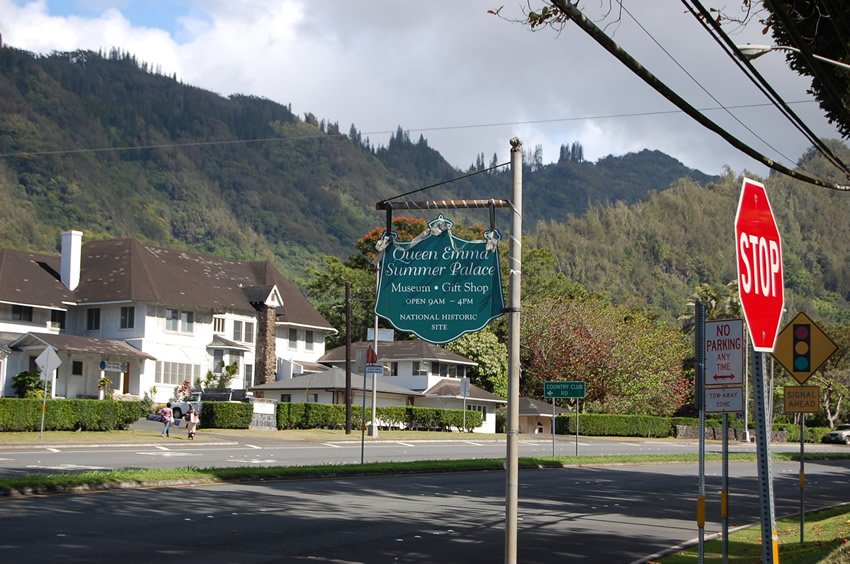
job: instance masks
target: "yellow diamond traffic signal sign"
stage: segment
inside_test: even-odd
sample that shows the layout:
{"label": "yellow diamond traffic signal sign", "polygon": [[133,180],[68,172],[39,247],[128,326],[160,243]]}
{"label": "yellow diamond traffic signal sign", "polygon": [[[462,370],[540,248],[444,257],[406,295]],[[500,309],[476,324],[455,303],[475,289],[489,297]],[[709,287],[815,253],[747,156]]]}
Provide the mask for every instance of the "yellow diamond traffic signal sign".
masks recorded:
{"label": "yellow diamond traffic signal sign", "polygon": [[822,366],[837,349],[836,345],[806,314],[801,312],[784,328],[778,336],[773,356],[794,378],[798,383],[803,384],[815,372]]}

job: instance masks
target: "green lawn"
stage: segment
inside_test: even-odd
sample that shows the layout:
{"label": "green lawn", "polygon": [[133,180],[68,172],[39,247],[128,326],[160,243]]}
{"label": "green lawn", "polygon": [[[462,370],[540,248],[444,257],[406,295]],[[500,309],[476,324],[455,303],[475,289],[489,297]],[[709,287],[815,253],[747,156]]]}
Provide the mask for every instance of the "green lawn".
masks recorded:
{"label": "green lawn", "polygon": [[[807,515],[805,519],[804,536],[804,543],[800,544],[799,521],[798,516],[777,520],[777,529],[779,536],[779,555],[781,564],[804,564],[819,563],[836,564],[850,562],[850,504]],[[729,562],[756,563],[761,561],[761,527],[756,525],[729,534]],[[691,564],[698,561],[698,545],[660,560],[664,564]],[[704,562],[722,562],[722,544],[720,538],[705,542],[704,549]]]}

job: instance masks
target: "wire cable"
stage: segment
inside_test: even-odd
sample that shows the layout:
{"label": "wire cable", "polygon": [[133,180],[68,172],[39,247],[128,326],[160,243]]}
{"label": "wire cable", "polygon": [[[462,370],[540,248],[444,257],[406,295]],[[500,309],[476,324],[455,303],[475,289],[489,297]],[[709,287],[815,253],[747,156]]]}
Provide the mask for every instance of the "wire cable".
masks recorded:
{"label": "wire cable", "polygon": [[748,59],[742,55],[740,51],[717,22],[699,0],[691,0],[693,6],[689,5],[688,0],[681,0],[693,16],[736,64],[752,83],[769,99],[821,154],[850,178],[850,169],[808,126],[784,101],[778,93]]}
{"label": "wire cable", "polygon": [[717,134],[737,149],[774,170],[791,177],[811,184],[835,190],[850,191],[850,186],[835,183],[793,170],[772,160],[744,143],[702,114],[646,69],[594,24],[577,8],[566,0],[550,0],[555,6],[586,33],[646,83],[700,124]]}
{"label": "wire cable", "polygon": [[[62,149],[38,151],[25,151],[0,153],[0,158],[26,158],[42,156],[111,152],[189,147],[257,143],[297,141],[333,137],[348,137],[343,133],[334,134],[317,133],[298,135],[243,139],[196,141],[180,143],[167,143],[147,145],[89,148]],[[408,129],[407,132],[426,132],[441,131],[554,123],[590,120],[613,119],[681,114],[681,109],[594,115],[508,122],[497,122],[414,128]],[[731,109],[748,109],[772,106],[766,102],[765,103],[749,104],[698,108],[703,112]],[[397,130],[360,131],[363,136],[390,135],[395,134]],[[789,104],[807,104],[814,102],[810,100],[789,101]]]}
{"label": "wire cable", "polygon": [[393,200],[424,191],[474,176],[480,174],[486,173],[511,164],[510,162],[499,164],[487,168],[457,177],[439,182],[388,198],[382,201],[382,203],[389,203]]}
{"label": "wire cable", "polygon": [[[622,0],[617,0],[621,8],[637,25],[667,56],[671,60],[706,94],[723,109],[731,117],[740,125],[768,147],[781,156],[788,162],[794,164],[794,160],[784,154],[752,129],[727,108],[702,84],[665,48],[656,39],[637,19],[623,4]],[[686,2],[686,0],[681,1]]]}

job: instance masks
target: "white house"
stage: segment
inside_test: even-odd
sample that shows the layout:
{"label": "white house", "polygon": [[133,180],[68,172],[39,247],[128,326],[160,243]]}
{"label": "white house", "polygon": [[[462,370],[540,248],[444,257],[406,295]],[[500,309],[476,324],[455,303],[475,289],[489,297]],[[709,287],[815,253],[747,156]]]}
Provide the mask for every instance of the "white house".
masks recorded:
{"label": "white house", "polygon": [[15,374],[35,368],[37,356],[52,346],[62,362],[54,376],[53,395],[64,397],[93,397],[98,394],[97,383],[104,375],[112,379],[116,393],[151,396],[156,402],[173,398],[175,389],[186,379],[197,387],[208,372],[219,373],[223,366],[236,362],[238,369],[230,386],[237,389],[276,380],[278,368],[314,364],[325,353],[324,339],[336,331],[309,303],[302,293],[269,262],[247,262],[154,247],[129,239],[93,241],[83,244],[81,231],[63,232],[60,257],[0,249],[0,395],[13,395],[12,380]]}
{"label": "white house", "polygon": [[[474,430],[478,432],[496,433],[496,408],[507,403],[505,400],[477,386],[469,384],[464,398],[461,382],[468,369],[477,365],[474,361],[447,350],[437,345],[420,340],[359,342],[352,344],[352,370],[362,374],[368,348],[376,348],[377,362],[384,366],[384,374],[378,380],[383,383],[409,389],[422,395],[413,399],[413,406],[458,409],[464,408],[481,412],[483,417],[483,425]],[[321,363],[345,369],[345,346],[332,349],[319,359]]]}

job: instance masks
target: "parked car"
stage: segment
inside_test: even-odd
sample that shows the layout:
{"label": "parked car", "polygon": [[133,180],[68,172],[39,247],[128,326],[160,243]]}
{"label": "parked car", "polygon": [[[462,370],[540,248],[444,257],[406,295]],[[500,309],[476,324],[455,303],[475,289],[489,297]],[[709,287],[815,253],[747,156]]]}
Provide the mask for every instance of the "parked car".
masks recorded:
{"label": "parked car", "polygon": [[189,405],[193,405],[196,411],[200,413],[202,401],[248,401],[248,397],[245,389],[234,389],[226,388],[219,390],[208,390],[192,392],[189,398],[184,401],[172,400],[172,409],[175,419],[180,419],[187,411]]}
{"label": "parked car", "polygon": [[824,439],[826,442],[850,444],[850,424],[842,424],[835,427],[836,428],[827,434]]}

